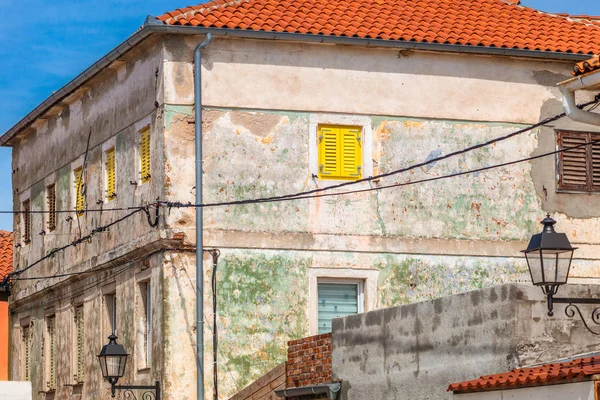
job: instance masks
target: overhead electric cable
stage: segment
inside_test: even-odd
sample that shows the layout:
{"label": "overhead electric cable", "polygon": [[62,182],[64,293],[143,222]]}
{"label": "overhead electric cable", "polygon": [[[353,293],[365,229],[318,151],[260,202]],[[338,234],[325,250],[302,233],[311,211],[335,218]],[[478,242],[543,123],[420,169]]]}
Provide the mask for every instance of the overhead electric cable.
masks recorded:
{"label": "overhead electric cable", "polygon": [[178,208],[211,207],[233,205],[258,204],[264,203],[290,201],[315,198],[338,196],[382,190],[397,187],[407,186],[450,178],[480,172],[511,165],[526,162],[553,155],[600,143],[600,139],[575,146],[561,149],[525,158],[478,168],[445,175],[418,180],[375,187],[342,192],[328,193],[320,193],[290,198],[244,200],[200,205],[171,202],[163,202],[162,204],[167,207]]}
{"label": "overhead electric cable", "polygon": [[[327,187],[278,196],[218,203],[206,203],[202,205],[187,204],[187,206],[194,207],[207,207],[224,206],[240,204],[249,204],[246,202],[271,202],[276,200],[299,197],[331,190],[366,182],[370,182],[394,175],[399,174],[442,161],[455,156],[460,155],[503,141],[532,130],[565,117],[566,113],[561,113],[506,135],[502,136],[459,150],[415,164],[388,172],[352,181],[345,182]],[[58,210],[54,211],[42,210],[32,210],[28,211],[18,210],[0,210],[0,214],[19,214],[72,213],[81,212],[86,213],[112,211],[128,211],[158,204],[166,205],[169,202],[157,202],[144,206],[106,208],[78,210]],[[590,105],[594,105],[593,109],[600,105],[600,93],[591,101],[578,105],[578,108],[583,108]]]}
{"label": "overhead electric cable", "polygon": [[[411,170],[429,165],[455,156],[464,154],[508,139],[527,132],[567,116],[564,112],[551,117],[547,118],[537,123],[508,134],[459,150],[437,157],[403,168],[361,179],[342,183],[326,187],[285,195],[262,198],[255,202],[269,202],[294,198],[309,198],[304,196],[340,188],[364,182],[370,182],[394,175],[400,174]],[[223,203],[211,203],[203,204],[202,207],[212,207],[226,205],[247,204],[246,200],[235,201]],[[595,96],[593,100],[577,106],[583,108],[600,102],[600,94]]]}

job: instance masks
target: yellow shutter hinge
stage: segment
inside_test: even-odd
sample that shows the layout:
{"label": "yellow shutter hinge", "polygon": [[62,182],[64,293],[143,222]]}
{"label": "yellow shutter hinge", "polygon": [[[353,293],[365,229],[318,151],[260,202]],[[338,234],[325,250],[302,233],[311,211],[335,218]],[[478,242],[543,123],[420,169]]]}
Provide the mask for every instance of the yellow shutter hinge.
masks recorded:
{"label": "yellow shutter hinge", "polygon": [[359,166],[355,167],[357,168],[357,173],[355,174],[351,174],[348,176],[360,176],[361,166]]}

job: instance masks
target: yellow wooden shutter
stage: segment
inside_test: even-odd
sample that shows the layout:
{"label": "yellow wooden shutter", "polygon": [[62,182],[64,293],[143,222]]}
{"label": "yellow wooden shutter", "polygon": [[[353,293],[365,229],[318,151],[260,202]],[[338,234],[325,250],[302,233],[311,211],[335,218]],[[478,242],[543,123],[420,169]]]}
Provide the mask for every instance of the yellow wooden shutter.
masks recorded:
{"label": "yellow wooden shutter", "polygon": [[362,178],[362,144],[361,129],[357,127],[333,126],[320,126],[318,134],[318,151],[319,173],[318,175],[320,179],[356,180]]}
{"label": "yellow wooden shutter", "polygon": [[75,197],[75,203],[76,213],[78,217],[84,214],[84,188],[83,175],[83,171],[81,167],[74,170]]}
{"label": "yellow wooden shutter", "polygon": [[340,128],[341,156],[341,177],[351,180],[354,179],[360,179],[362,175],[362,145],[361,130],[357,128]]}
{"label": "yellow wooden shutter", "polygon": [[115,152],[114,148],[106,151],[106,197],[108,201],[113,200],[116,196],[116,179]]}
{"label": "yellow wooden shutter", "polygon": [[150,130],[147,128],[141,132],[140,156],[141,158],[141,180],[143,184],[149,181],[151,176],[150,171]]}

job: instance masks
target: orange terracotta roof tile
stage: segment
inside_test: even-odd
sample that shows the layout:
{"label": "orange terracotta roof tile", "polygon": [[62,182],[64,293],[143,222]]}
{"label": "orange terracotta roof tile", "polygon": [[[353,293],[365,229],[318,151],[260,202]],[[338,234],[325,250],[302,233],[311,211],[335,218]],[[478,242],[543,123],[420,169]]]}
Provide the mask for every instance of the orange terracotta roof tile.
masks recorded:
{"label": "orange terracotta roof tile", "polygon": [[530,368],[515,369],[509,372],[491,375],[483,376],[477,379],[451,384],[447,390],[460,393],[469,392],[476,392],[490,390],[512,389],[520,387],[539,386],[552,384],[574,382],[588,379],[592,376],[600,373],[600,356],[592,356],[559,363],[547,364],[538,367]]}
{"label": "orange terracotta roof tile", "polygon": [[600,54],[600,25],[596,17],[582,16],[575,18],[564,15],[553,15],[518,5],[516,0],[340,0],[336,1],[316,0],[214,0],[207,3],[174,10],[157,18],[165,24],[287,33],[361,38],[472,46],[483,46],[500,48],[583,54]]}
{"label": "orange terracotta roof tile", "polygon": [[575,77],[576,76],[582,75],[593,71],[600,70],[600,56],[595,56],[590,59],[576,64],[572,73]]}
{"label": "orange terracotta roof tile", "polygon": [[13,270],[13,237],[12,233],[5,231],[0,231],[0,279],[1,279]]}

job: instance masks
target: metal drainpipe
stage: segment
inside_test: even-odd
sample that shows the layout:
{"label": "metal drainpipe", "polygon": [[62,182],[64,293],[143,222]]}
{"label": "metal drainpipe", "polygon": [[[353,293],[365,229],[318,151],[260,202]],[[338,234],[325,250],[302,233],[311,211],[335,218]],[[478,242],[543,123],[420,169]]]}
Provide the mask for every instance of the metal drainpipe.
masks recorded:
{"label": "metal drainpipe", "polygon": [[[204,338],[203,331],[204,322],[203,281],[204,274],[203,263],[203,213],[202,207],[196,207],[196,347],[197,369],[197,400],[204,400],[204,349],[203,342]],[[194,55],[194,84],[195,106],[195,134],[196,190],[196,204],[202,204],[202,122],[201,57],[202,50],[211,43],[212,33],[207,33],[204,41],[195,48]]]}

